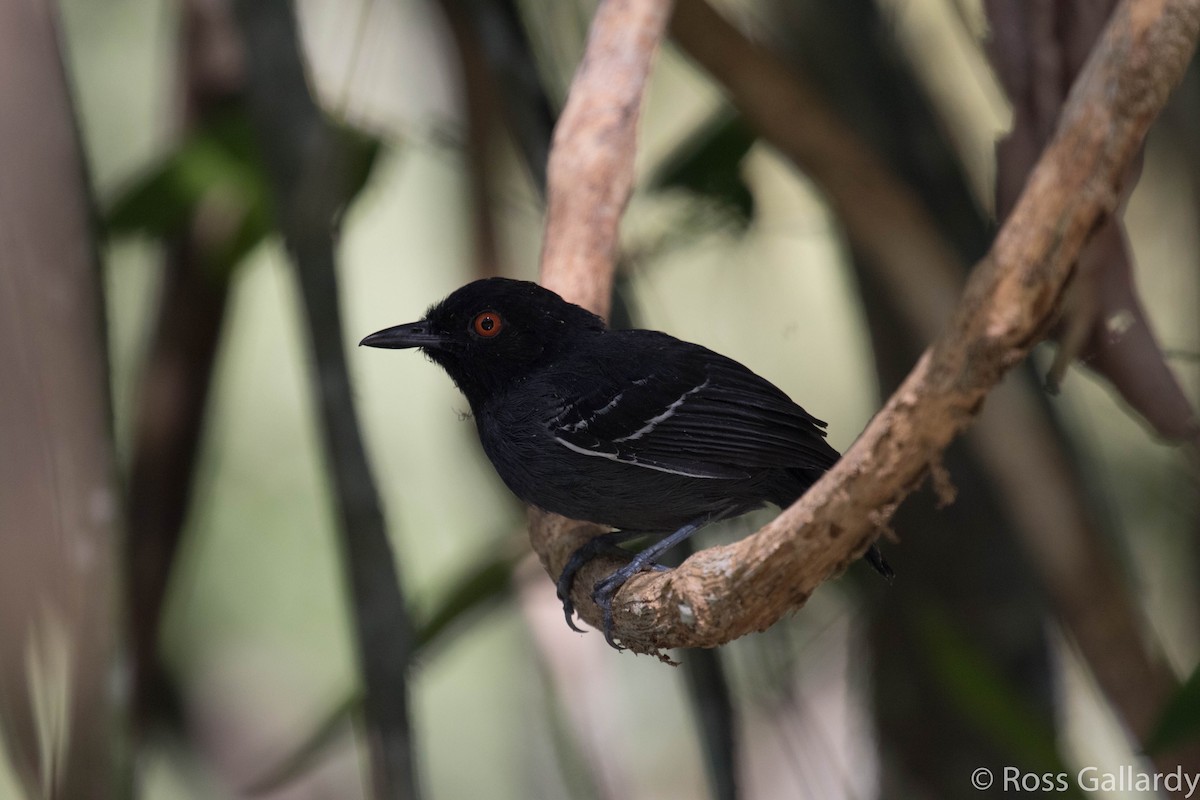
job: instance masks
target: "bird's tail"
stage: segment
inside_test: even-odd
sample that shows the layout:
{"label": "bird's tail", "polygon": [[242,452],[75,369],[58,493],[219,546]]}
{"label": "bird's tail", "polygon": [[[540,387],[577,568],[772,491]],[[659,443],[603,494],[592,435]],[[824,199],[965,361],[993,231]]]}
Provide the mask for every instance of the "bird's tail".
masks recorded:
{"label": "bird's tail", "polygon": [[[794,479],[794,484],[782,493],[781,502],[775,501],[782,509],[789,506],[797,499],[814,483],[818,480],[825,470],[808,468],[795,468],[788,470],[788,474]],[[895,572],[883,555],[877,544],[872,543],[862,557],[868,563],[886,580],[890,583],[895,579]]]}

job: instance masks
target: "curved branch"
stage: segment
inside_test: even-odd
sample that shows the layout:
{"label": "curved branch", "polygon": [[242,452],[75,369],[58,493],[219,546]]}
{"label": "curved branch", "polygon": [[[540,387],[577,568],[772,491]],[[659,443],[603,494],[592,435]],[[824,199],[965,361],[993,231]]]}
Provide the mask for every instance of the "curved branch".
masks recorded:
{"label": "curved branch", "polygon": [[[1115,207],[1123,174],[1190,59],[1200,27],[1200,0],[1127,0],[1118,7],[1069,98],[1058,128],[991,250],[975,270],[950,324],[841,460],[798,501],[761,530],[738,542],[701,551],[672,572],[634,576],[614,601],[615,630],[624,645],[639,653],[674,647],[715,646],[766,627],[802,605],[819,584],[842,571],[879,535],[897,504],[912,491],[949,442],[973,420],[987,394],[1010,368],[1022,361],[1053,317],[1081,246],[1099,219]],[[602,25],[623,21],[617,9],[646,4],[608,0],[598,12],[584,64],[577,76],[551,158],[550,207],[542,266],[543,280],[570,299],[600,310],[611,273],[617,214],[627,198],[633,153],[631,143],[644,73],[630,77],[626,58],[620,71],[609,72],[604,61],[614,54],[614,34],[631,45],[645,42],[647,26],[615,31]],[[531,533],[534,546],[551,575],[558,575],[573,548],[596,531],[594,527],[533,511]],[[624,127],[601,137],[569,116],[600,101]],[[599,615],[584,590],[614,565],[604,561],[587,565],[577,582],[576,605],[591,624]],[[559,195],[595,193],[598,173],[612,182],[605,208]],[[583,251],[579,231],[601,213],[611,213],[611,223],[591,228],[594,246]],[[585,91],[596,83],[595,73],[602,73],[605,96],[625,99],[617,107]],[[566,150],[587,147],[590,157],[579,162],[561,158]]]}
{"label": "curved branch", "polygon": [[[671,0],[605,0],[599,5],[590,30],[584,56],[570,87],[566,104],[555,128],[547,169],[547,221],[540,266],[541,283],[564,297],[606,317],[611,301],[620,217],[632,193],[637,124],[646,80],[671,12]],[[530,513],[530,536],[533,549],[551,576],[558,576],[572,551],[603,529],[533,509]],[[599,577],[598,566],[612,563],[601,558],[586,567],[578,584],[592,586]],[[587,620],[595,625],[597,609],[588,597]]]}
{"label": "curved branch", "polygon": [[645,82],[671,11],[671,0],[605,0],[598,8],[590,30],[586,50],[570,87],[568,98],[553,137],[547,171],[547,219],[540,270],[542,283],[565,297],[606,317],[611,297],[619,221],[632,191],[637,125]]}
{"label": "curved branch", "polygon": [[[935,220],[850,126],[837,116],[803,74],[790,70],[779,58],[752,42],[702,0],[680,0],[670,28],[680,46],[728,92],[730,101],[762,132],[764,138],[824,190],[870,283],[880,284],[906,325],[924,341],[933,341],[948,320],[962,290],[966,271],[938,232],[946,220]],[[1076,473],[1055,441],[1057,437],[1028,381],[1007,380],[989,395],[989,409],[973,425],[967,442],[1003,497],[1015,531],[1065,628],[1088,663],[1100,688],[1133,734],[1140,739],[1149,733],[1164,702],[1179,686],[1156,641],[1146,636],[1140,611]],[[1161,770],[1196,762],[1196,752],[1175,752],[1154,757]],[[1110,4],[1085,41],[1090,50],[1109,16]],[[1094,251],[1107,225],[1092,235],[1079,261]],[[1070,87],[1068,83],[1052,106],[1055,120]],[[1071,79],[1077,75],[1088,54],[1084,52],[1072,62]],[[1054,119],[1047,120],[1039,148],[1052,136]],[[1023,180],[1039,153],[1031,152],[1021,174]],[[1003,209],[1010,209],[1021,187],[1015,185]],[[1125,196],[1132,177],[1125,177]],[[1078,291],[1079,274],[1071,285]]]}

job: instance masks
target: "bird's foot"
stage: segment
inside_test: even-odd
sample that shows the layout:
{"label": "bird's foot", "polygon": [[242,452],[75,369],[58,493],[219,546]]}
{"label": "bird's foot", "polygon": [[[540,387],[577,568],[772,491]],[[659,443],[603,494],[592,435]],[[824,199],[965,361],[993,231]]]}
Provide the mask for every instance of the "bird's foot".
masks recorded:
{"label": "bird's foot", "polygon": [[596,584],[593,589],[592,598],[602,612],[602,626],[606,641],[617,650],[626,649],[616,644],[613,635],[612,601],[617,591],[634,575],[643,570],[664,571],[668,569],[657,563],[657,559],[673,547],[684,541],[703,525],[737,512],[738,506],[730,506],[697,518],[652,545],[630,557],[628,552],[615,546],[620,543],[636,537],[640,534],[619,531],[595,537],[587,542],[573,553],[558,581],[558,596],[563,601],[568,623],[572,629],[579,630],[573,623],[574,608],[569,599],[570,590],[577,572],[590,559],[601,553],[618,553],[630,561]]}
{"label": "bird's foot", "polygon": [[574,623],[575,608],[570,598],[570,593],[577,573],[583,566],[596,557],[603,555],[624,559],[630,559],[629,552],[620,547],[621,543],[641,535],[624,531],[616,531],[591,538],[573,552],[558,579],[556,583],[557,595],[562,603],[567,624],[573,630],[581,633],[586,632]]}
{"label": "bird's foot", "polygon": [[612,602],[616,593],[633,573],[626,574],[625,568],[616,571],[596,584],[593,590],[592,599],[600,609],[602,614],[602,630],[606,641],[610,646],[619,651],[626,649],[615,641],[613,634],[613,623]]}
{"label": "bird's foot", "polygon": [[643,558],[644,553],[636,556],[627,564],[595,584],[592,595],[592,599],[600,609],[602,614],[602,629],[606,642],[617,651],[627,649],[616,643],[613,634],[613,621],[612,602],[617,592],[632,576],[646,569],[654,571],[667,571],[669,568]]}

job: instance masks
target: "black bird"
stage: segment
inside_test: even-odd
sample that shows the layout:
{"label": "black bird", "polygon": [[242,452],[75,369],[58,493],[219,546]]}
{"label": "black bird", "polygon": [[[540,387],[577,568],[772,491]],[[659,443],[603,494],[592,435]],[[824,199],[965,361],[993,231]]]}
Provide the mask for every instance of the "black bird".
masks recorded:
{"label": "black bird", "polygon": [[[611,601],[619,587],[640,569],[659,568],[655,559],[708,523],[740,515],[769,503],[786,508],[840,457],[825,439],[825,426],[776,387],[735,360],[654,330],[608,330],[601,318],[534,283],[494,277],[467,284],[430,308],[421,321],[385,329],[364,338],[361,345],[385,348],[419,348],[448,373],[469,402],[483,448],[505,484],[521,501],[570,518],[611,526],[617,530],[593,539],[574,553],[557,584],[569,625],[576,630],[569,593],[576,571],[597,554],[618,551],[618,544],[648,534],[669,534],[594,586],[593,598],[603,611],[606,638],[613,647]],[[892,572],[873,545],[865,558],[889,580]]]}

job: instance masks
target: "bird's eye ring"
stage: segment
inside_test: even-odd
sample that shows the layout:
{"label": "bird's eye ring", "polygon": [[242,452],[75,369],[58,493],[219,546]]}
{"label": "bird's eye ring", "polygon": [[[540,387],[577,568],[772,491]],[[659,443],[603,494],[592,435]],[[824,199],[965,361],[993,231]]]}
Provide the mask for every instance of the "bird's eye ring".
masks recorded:
{"label": "bird's eye ring", "polygon": [[485,311],[476,315],[472,324],[472,329],[474,333],[483,338],[493,338],[499,334],[503,328],[503,321],[499,314],[493,311]]}

